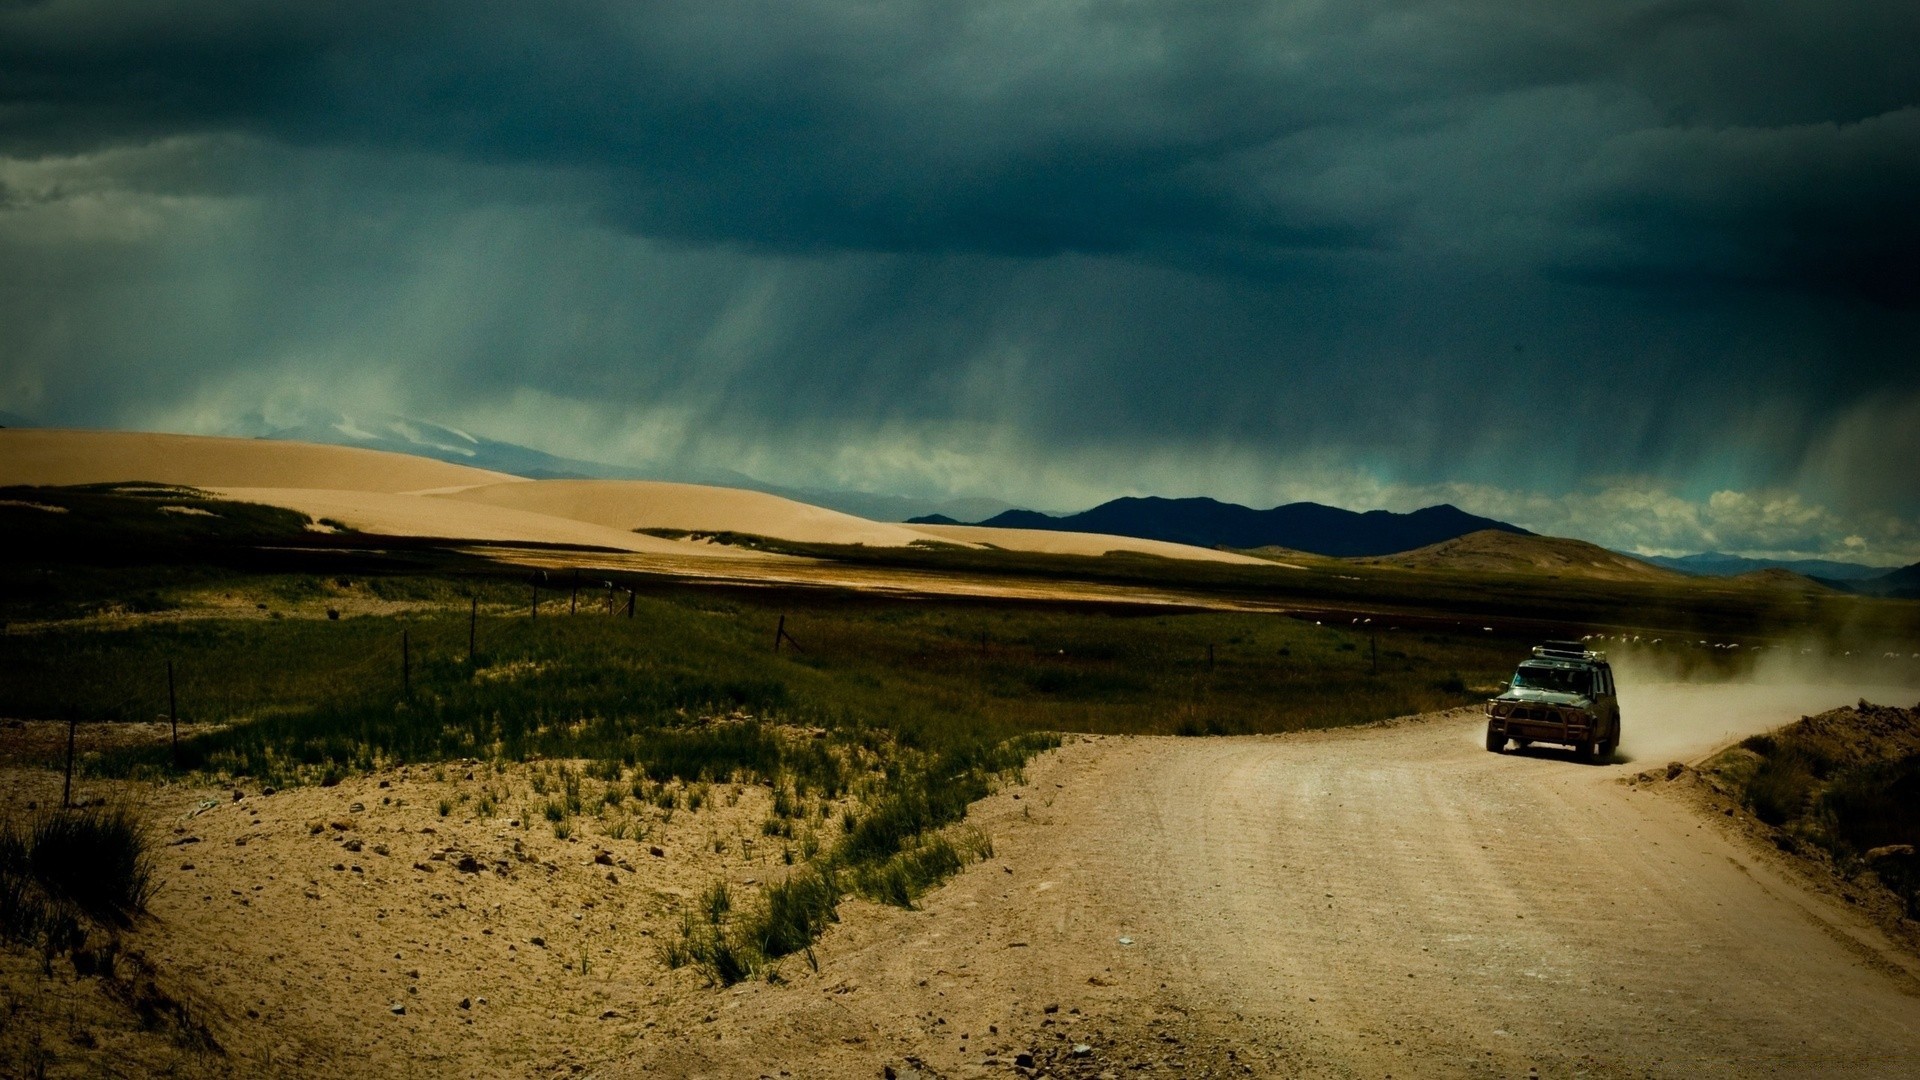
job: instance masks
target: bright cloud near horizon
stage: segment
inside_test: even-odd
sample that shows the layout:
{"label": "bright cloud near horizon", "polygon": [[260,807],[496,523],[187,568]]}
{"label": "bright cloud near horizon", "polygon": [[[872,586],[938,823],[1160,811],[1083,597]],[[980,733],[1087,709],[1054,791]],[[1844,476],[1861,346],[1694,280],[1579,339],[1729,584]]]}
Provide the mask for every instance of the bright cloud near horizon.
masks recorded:
{"label": "bright cloud near horizon", "polygon": [[0,410],[46,424],[238,433],[357,412],[416,417],[567,456],[680,474],[711,467],[781,484],[1076,510],[1122,494],[1207,495],[1263,506],[1297,499],[1404,510],[1441,500],[1541,531],[1654,554],[1712,550],[1901,564],[1920,560],[1920,72],[1910,2],[1615,0],[1544,6],[1509,0],[1299,2],[714,0],[304,4],[285,0],[8,0],[0,15]]}

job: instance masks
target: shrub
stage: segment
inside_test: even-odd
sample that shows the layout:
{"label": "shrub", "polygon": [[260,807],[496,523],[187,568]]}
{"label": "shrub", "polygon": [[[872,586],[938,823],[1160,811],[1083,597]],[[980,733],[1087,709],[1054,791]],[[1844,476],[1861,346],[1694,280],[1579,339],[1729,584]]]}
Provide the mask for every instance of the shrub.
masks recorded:
{"label": "shrub", "polygon": [[103,921],[122,921],[144,909],[156,886],[145,829],[129,809],[97,807],[85,810],[64,812],[39,819],[32,829],[25,850],[29,871],[48,891],[69,901],[89,915]]}
{"label": "shrub", "polygon": [[87,935],[80,919],[119,926],[144,910],[156,887],[146,830],[131,812],[122,808],[96,808],[41,817],[22,830],[10,822],[0,827],[0,937],[42,947],[44,964],[50,965],[54,956],[81,948]]}
{"label": "shrub", "polygon": [[1807,759],[1789,746],[1778,753],[1761,761],[1748,782],[1745,794],[1745,802],[1755,815],[1767,824],[1779,827],[1801,815],[1806,809],[1815,785],[1815,777]]}

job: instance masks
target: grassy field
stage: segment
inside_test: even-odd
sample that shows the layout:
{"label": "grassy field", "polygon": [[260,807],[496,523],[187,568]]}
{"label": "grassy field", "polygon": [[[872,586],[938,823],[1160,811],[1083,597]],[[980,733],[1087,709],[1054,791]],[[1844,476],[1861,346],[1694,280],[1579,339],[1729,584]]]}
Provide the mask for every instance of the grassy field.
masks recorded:
{"label": "grassy field", "polygon": [[[574,614],[553,595],[529,618],[521,588],[485,578],[403,577],[352,579],[279,574],[224,581],[215,587],[244,615],[65,621],[17,626],[0,640],[0,714],[94,724],[156,720],[176,707],[186,729],[177,752],[163,740],[85,755],[83,773],[155,781],[188,774],[274,786],[333,783],[356,772],[449,760],[566,762],[540,812],[557,833],[608,796],[684,805],[712,782],[760,783],[776,790],[768,836],[819,838],[800,846],[801,867],[722,918],[689,921],[668,959],[697,964],[724,983],[809,946],[848,889],[901,905],[990,848],[990,841],[947,832],[1002,777],[1069,731],[1189,734],[1294,730],[1360,722],[1469,702],[1509,664],[1514,645],[1479,637],[1337,628],[1279,615],[1169,611],[1143,607],[937,602],[812,592],[673,590],[604,608],[598,595]],[[409,605],[399,613],[310,617],[372,596]],[[477,616],[460,594],[473,590]]]}
{"label": "grassy field", "polygon": [[[1446,623],[1497,621],[1512,627],[1626,629],[1656,635],[1817,635],[1837,653],[1864,642],[1920,640],[1920,603],[1850,595],[1830,590],[1781,588],[1728,579],[1674,577],[1666,580],[1614,581],[1543,572],[1496,573],[1362,564],[1312,555],[1295,560],[1305,569],[1179,560],[1123,552],[1096,557],[964,548],[940,543],[898,548],[808,544],[722,532],[702,536],[748,548],[816,558],[847,566],[921,571],[984,578],[1073,581],[1179,590],[1200,599],[1284,604],[1299,611],[1364,612]],[[645,530],[668,538],[691,535],[677,530]]]}

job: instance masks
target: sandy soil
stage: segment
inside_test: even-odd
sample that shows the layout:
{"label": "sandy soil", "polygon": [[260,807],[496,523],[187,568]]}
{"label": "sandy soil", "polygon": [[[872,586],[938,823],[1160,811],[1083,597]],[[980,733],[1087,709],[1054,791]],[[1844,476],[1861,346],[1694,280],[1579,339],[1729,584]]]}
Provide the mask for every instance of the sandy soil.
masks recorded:
{"label": "sandy soil", "polygon": [[730,531],[775,537],[796,542],[900,547],[928,539],[914,527],[882,523],[760,492],[702,485],[646,481],[584,480],[544,480],[527,483],[498,484],[446,493],[447,500],[510,508],[627,531],[649,528],[715,532]]}
{"label": "sandy soil", "polygon": [[1098,534],[1048,530],[1030,530],[961,525],[913,525],[914,530],[945,542],[987,545],[1011,551],[1097,556],[1118,552],[1246,565],[1300,567],[1288,563],[1183,544]]}
{"label": "sandy soil", "polygon": [[378,492],[392,492],[493,483],[515,479],[509,475],[408,455],[363,449],[282,441],[128,432],[39,429],[0,429],[0,485],[70,485],[135,480],[199,487],[323,488]]}
{"label": "sandy soil", "polygon": [[[728,559],[776,557],[723,546],[669,540],[579,520],[499,506],[460,502],[433,496],[307,488],[263,488],[221,487],[212,489],[222,497],[292,509],[312,517],[334,519],[357,530],[380,535],[568,545],[603,548],[650,555]],[[527,486],[538,482],[523,482],[512,486]]]}
{"label": "sandy soil", "polygon": [[[227,1050],[223,1065],[341,1076],[410,1066],[420,1075],[877,1076],[883,1067],[938,1076],[1056,1075],[1561,1076],[1908,1076],[1920,1050],[1920,967],[1839,897],[1812,892],[1718,818],[1660,793],[1668,757],[1700,757],[1721,741],[1878,691],[1857,687],[1641,687],[1630,700],[1623,761],[1584,767],[1558,753],[1486,754],[1472,710],[1358,730],[1242,739],[1076,738],[974,810],[997,850],[909,912],[850,901],[810,965],[790,959],[780,981],[709,990],[691,971],[666,972],[652,947],[695,891],[723,875],[744,895],[782,863],[739,847],[766,813],[763,789],[726,790],[703,812],[652,822],[648,840],[555,839],[543,821],[525,829],[501,817],[437,813],[438,799],[528,783],[527,775],[418,770],[272,796],[163,789],[152,801],[172,845],[155,918],[130,938]],[[180,1048],[101,1027],[94,1043],[157,1065]],[[40,1010],[74,1009],[72,991],[44,982]],[[98,1054],[62,1044],[63,1061]]]}
{"label": "sandy soil", "polygon": [[[829,1076],[858,1057],[921,1061],[942,1075],[995,1075],[1008,1051],[1027,1050],[1056,1075],[1525,1076],[1905,1076],[1920,1050],[1920,967],[1840,899],[1813,894],[1754,847],[1687,805],[1622,780],[1671,753],[1706,753],[1722,730],[1740,735],[1858,695],[1858,687],[1775,691],[1774,709],[1714,715],[1710,688],[1641,688],[1625,753],[1641,760],[1588,768],[1555,753],[1490,755],[1479,746],[1480,718],[1472,711],[1373,729],[1288,737],[1216,740],[1100,739],[1064,747],[1036,785],[990,799],[979,815],[996,836],[996,860],[966,873],[917,913],[844,935],[825,970],[822,1001],[743,1006],[733,1044],[686,1046],[678,1057],[628,1062],[628,1071],[735,1076],[785,1066],[798,1075]],[[862,1042],[809,1050],[802,1067],[765,1049],[781,1030],[811,1030]]]}

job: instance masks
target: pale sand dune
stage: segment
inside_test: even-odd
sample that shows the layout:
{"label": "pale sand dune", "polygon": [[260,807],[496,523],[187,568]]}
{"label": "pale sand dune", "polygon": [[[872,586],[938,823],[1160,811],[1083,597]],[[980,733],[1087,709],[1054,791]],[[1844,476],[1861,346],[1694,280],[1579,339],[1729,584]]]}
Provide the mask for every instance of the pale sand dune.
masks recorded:
{"label": "pale sand dune", "polygon": [[0,428],[0,485],[72,485],[135,480],[196,487],[313,488],[377,492],[396,492],[497,483],[517,479],[509,475],[408,455],[363,449],[283,441],[146,433]]}
{"label": "pale sand dune", "polygon": [[225,498],[293,509],[316,519],[329,518],[364,532],[381,535],[586,546],[646,554],[730,558],[765,558],[759,554],[718,545],[672,541],[570,519],[515,509],[408,494],[304,488],[219,487],[208,489]]}
{"label": "pale sand dune", "polygon": [[521,510],[623,530],[654,528],[707,532],[732,531],[807,543],[901,547],[930,538],[920,527],[881,523],[763,493],[739,489],[650,481],[581,480],[539,480],[471,488],[438,496],[442,501],[474,503]]}
{"label": "pale sand dune", "polygon": [[1234,553],[1175,543],[1110,535],[1048,530],[1033,530],[960,525],[912,525],[912,529],[936,539],[948,542],[989,545],[1011,551],[1097,556],[1116,551],[1178,559],[1210,561],[1268,567],[1288,565]]}
{"label": "pale sand dune", "polygon": [[759,492],[710,486],[647,481],[532,480],[404,454],[285,441],[124,432],[0,429],[0,485],[52,485],[144,481],[205,488],[232,498],[281,506],[375,534],[591,546],[640,553],[683,556],[745,557],[748,553],[720,545],[669,541],[633,532],[641,528],[747,533],[806,543],[900,547],[930,540],[1011,550],[1097,556],[1112,551],[1251,565],[1275,565],[1262,560],[1180,544],[1083,533],[881,523]]}

